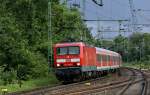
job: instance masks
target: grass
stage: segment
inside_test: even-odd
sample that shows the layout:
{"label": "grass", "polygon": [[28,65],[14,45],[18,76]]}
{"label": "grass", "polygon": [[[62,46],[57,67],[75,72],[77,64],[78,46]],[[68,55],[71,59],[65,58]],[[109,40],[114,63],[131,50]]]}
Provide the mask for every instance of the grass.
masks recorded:
{"label": "grass", "polygon": [[[20,88],[18,84],[11,84],[4,86],[5,85],[0,85],[0,95],[2,94],[2,89],[7,89],[10,94],[10,92],[23,91],[28,90],[41,87],[46,86],[53,86],[58,83],[57,79],[52,75],[48,76],[50,77],[45,77],[36,79],[32,79],[28,81],[24,81],[22,87]],[[3,82],[1,81],[0,81],[1,84]]]}
{"label": "grass", "polygon": [[126,67],[138,68],[138,69],[142,68],[140,69],[150,69],[150,63],[148,62],[132,62],[130,63],[124,63],[123,66]]}

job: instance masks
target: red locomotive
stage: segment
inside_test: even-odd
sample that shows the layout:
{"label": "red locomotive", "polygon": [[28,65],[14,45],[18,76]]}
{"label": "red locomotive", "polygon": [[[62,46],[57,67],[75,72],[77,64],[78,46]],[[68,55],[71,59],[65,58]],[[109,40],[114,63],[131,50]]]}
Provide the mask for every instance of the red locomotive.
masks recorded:
{"label": "red locomotive", "polygon": [[85,44],[82,42],[74,42],[72,43],[62,43],[54,45],[54,66],[56,70],[56,75],[59,80],[66,82],[66,81],[90,78],[92,77],[96,77],[100,76],[105,72],[118,69],[120,67],[122,60],[121,62],[121,57],[118,53],[108,50],[100,48],[89,46]]}

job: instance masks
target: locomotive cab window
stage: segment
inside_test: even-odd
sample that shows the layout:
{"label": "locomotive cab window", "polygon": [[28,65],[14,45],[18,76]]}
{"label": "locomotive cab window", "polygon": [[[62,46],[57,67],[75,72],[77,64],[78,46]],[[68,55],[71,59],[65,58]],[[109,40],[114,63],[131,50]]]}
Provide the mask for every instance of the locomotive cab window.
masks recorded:
{"label": "locomotive cab window", "polygon": [[80,51],[79,47],[75,46],[70,46],[72,47],[61,47],[57,48],[57,55],[61,55],[74,54],[79,54],[80,52]]}
{"label": "locomotive cab window", "polygon": [[68,52],[67,47],[59,47],[61,48],[57,48],[57,55],[63,55],[67,54],[67,50]]}
{"label": "locomotive cab window", "polygon": [[68,54],[79,54],[79,47],[78,47],[72,46],[74,47],[68,47]]}

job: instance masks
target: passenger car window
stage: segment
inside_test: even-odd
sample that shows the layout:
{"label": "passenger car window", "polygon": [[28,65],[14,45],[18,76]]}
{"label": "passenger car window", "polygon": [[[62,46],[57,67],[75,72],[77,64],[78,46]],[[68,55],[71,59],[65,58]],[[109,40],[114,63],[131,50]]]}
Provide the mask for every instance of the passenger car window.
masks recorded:
{"label": "passenger car window", "polygon": [[97,61],[100,62],[102,61],[102,55],[98,54],[97,55]]}

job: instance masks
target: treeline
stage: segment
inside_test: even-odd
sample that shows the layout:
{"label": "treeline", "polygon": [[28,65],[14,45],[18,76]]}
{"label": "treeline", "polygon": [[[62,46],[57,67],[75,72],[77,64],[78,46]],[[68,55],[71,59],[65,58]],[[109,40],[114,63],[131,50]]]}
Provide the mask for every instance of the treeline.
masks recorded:
{"label": "treeline", "polygon": [[5,82],[4,84],[10,83],[14,80],[27,80],[30,78],[35,78],[41,76],[45,76],[47,71],[47,61],[45,57],[46,55],[45,51],[46,53],[47,31],[47,22],[46,18],[47,10],[47,1],[45,0],[0,0],[1,1],[0,8],[0,37],[0,70],[1,76],[0,74],[1,79]]}
{"label": "treeline", "polygon": [[146,60],[147,62],[145,63],[149,63],[150,59],[150,33],[147,33],[137,32],[132,34],[127,37],[121,36],[122,35],[117,36],[114,40],[110,41],[105,41],[107,40],[101,41],[99,39],[95,45],[97,46],[101,46],[101,47],[115,51],[121,54],[122,56],[123,61],[126,62],[140,62],[140,61],[144,63]]}
{"label": "treeline", "polygon": [[[17,80],[28,80],[28,79],[41,77],[48,76],[48,69],[49,67],[47,59],[47,49],[48,45],[50,46],[48,38],[48,0],[0,0],[0,55],[0,78],[6,83],[4,84],[11,83]],[[84,25],[79,12],[76,8],[69,9],[63,4],[59,4],[59,0],[51,0],[52,2],[52,36],[53,44],[59,42],[65,41],[69,39],[71,39],[75,41],[79,41],[80,39],[80,35],[86,34],[88,40],[92,39],[92,37],[85,25]]]}

